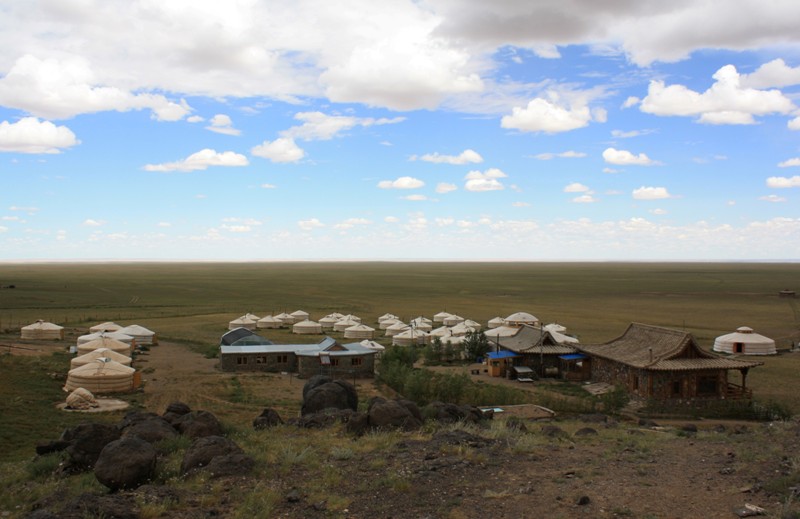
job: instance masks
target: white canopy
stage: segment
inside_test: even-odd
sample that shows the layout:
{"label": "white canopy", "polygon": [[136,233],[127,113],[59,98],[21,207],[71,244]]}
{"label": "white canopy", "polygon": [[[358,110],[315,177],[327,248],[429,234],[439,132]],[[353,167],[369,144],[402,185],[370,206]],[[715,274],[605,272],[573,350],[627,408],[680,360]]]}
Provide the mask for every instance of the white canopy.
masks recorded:
{"label": "white canopy", "polygon": [[748,327],[740,327],[735,332],[717,337],[713,347],[713,351],[733,354],[756,355],[768,355],[777,354],[776,346],[774,340],[754,332],[752,328]]}
{"label": "white canopy", "polygon": [[535,325],[539,323],[539,319],[529,313],[525,312],[516,312],[506,317],[505,321],[505,325],[510,326],[519,326],[525,324]]}
{"label": "white canopy", "polygon": [[308,320],[304,320],[293,325],[292,332],[296,334],[322,334],[322,327],[319,323],[312,321]]}

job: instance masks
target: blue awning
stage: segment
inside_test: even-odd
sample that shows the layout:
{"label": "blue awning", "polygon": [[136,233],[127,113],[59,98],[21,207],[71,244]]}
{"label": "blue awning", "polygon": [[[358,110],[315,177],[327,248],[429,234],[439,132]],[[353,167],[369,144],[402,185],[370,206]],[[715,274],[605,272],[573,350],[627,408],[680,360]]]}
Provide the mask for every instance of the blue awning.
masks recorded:
{"label": "blue awning", "polygon": [[564,355],[559,356],[560,359],[565,360],[579,360],[588,358],[586,355],[578,353],[574,354],[570,354]]}
{"label": "blue awning", "polygon": [[496,352],[489,352],[486,356],[490,359],[498,359],[511,358],[520,357],[520,355],[510,351],[503,350]]}

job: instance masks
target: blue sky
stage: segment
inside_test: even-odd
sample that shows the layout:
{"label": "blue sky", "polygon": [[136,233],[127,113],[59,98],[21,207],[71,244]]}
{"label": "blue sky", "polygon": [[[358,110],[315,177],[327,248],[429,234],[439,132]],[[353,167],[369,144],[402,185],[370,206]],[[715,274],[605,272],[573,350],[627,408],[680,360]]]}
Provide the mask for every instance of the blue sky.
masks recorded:
{"label": "blue sky", "polygon": [[795,22],[800,19],[800,3],[789,1],[596,2],[585,0],[543,2],[386,1],[198,1],[0,0],[0,260],[268,260],[301,259],[575,260],[797,260],[800,256],[800,38]]}

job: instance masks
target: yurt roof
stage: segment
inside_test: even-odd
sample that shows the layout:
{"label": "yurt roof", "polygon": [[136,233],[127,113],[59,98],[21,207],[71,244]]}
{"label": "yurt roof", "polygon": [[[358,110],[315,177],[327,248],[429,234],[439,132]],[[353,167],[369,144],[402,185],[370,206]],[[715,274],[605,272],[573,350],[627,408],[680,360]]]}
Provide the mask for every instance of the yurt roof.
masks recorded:
{"label": "yurt roof", "polygon": [[258,321],[250,318],[246,316],[242,316],[229,322],[229,324],[254,324]]}
{"label": "yurt roof", "polygon": [[134,324],[121,329],[118,332],[134,336],[154,335],[156,333],[140,325]]}
{"label": "yurt roof", "polygon": [[385,314],[379,317],[378,318],[378,322],[382,322],[383,320],[392,319],[399,319],[399,317],[393,314],[389,313],[385,313]]}
{"label": "yurt roof", "polygon": [[300,327],[315,327],[320,326],[319,323],[311,320],[305,319],[307,320],[304,320],[294,324],[293,326]]}
{"label": "yurt roof", "polygon": [[338,312],[334,312],[330,314],[328,314],[328,316],[333,317],[337,319],[341,319],[345,317],[345,315]]}
{"label": "yurt roof", "polygon": [[410,327],[409,325],[401,321],[396,321],[398,322],[394,323],[387,328],[388,330],[392,330],[394,331],[399,330],[403,330]]}
{"label": "yurt roof", "polygon": [[428,324],[432,324],[432,320],[428,319],[423,316],[419,316],[415,318],[411,321],[417,324],[422,323]]}
{"label": "yurt roof", "polygon": [[95,333],[84,335],[79,337],[78,341],[88,342],[100,338],[109,338],[124,342],[133,340],[133,337],[127,334],[122,333],[118,332],[95,332]]}
{"label": "yurt roof", "polygon": [[52,323],[41,320],[38,321],[29,325],[22,327],[23,330],[62,330],[64,327]]}
{"label": "yurt roof", "polygon": [[244,315],[241,317],[244,318],[250,319],[254,321],[258,321],[260,318],[260,317],[254,314],[248,312]]}
{"label": "yurt roof", "polygon": [[381,351],[385,350],[385,347],[379,343],[375,341],[367,339],[363,340],[359,343],[363,347],[379,351]]}
{"label": "yurt roof", "polygon": [[506,317],[505,321],[520,322],[538,322],[537,318],[531,314],[526,312],[516,312]]}
{"label": "yurt roof", "polygon": [[329,315],[319,319],[320,324],[321,323],[335,323],[337,322],[341,319],[332,315]]}
{"label": "yurt roof", "polygon": [[404,339],[407,338],[411,338],[426,337],[430,335],[428,332],[423,331],[411,328],[395,335],[394,338]]}
{"label": "yurt roof", "polygon": [[446,337],[452,335],[452,332],[450,327],[445,326],[441,326],[441,327],[435,329],[428,333],[432,336],[437,337]]}
{"label": "yurt roof", "polygon": [[352,326],[345,329],[346,332],[360,331],[367,332],[373,332],[376,330],[375,329],[364,324],[357,324]]}
{"label": "yurt roof", "polygon": [[114,322],[106,322],[93,326],[88,329],[92,332],[103,331],[103,330],[110,331],[115,331],[120,329],[124,326],[118,324]]}
{"label": "yurt roof", "polygon": [[555,323],[551,323],[544,326],[544,329],[551,332],[563,333],[568,329],[562,325]]}
{"label": "yurt roof", "polygon": [[740,327],[734,332],[717,337],[715,342],[732,344],[737,343],[774,345],[775,341],[772,339],[754,332],[752,328],[746,327]]}
{"label": "yurt roof", "polygon": [[354,320],[360,322],[361,320],[362,319],[358,316],[353,314],[348,314],[344,316],[343,315],[342,319],[349,319]]}
{"label": "yurt roof", "polygon": [[470,319],[466,319],[462,324],[463,324],[469,327],[479,329],[481,328],[481,324],[478,322]]}
{"label": "yurt roof", "polygon": [[105,358],[100,358],[95,361],[73,369],[68,372],[68,375],[91,375],[99,377],[106,376],[127,374],[131,374],[135,372],[134,368],[122,364],[113,360]]}
{"label": "yurt roof", "polygon": [[337,321],[336,322],[335,324],[340,326],[344,325],[349,324],[353,326],[361,323],[358,321],[352,318],[352,316],[348,316],[345,318],[343,318]]}
{"label": "yurt roof", "polygon": [[475,329],[469,326],[464,322],[463,322],[456,325],[451,328],[451,334],[455,335],[460,334],[465,334],[472,331],[475,331]]}
{"label": "yurt roof", "polygon": [[295,317],[299,317],[308,318],[310,314],[309,313],[302,310],[296,310],[296,311],[289,314]]}
{"label": "yurt roof", "polygon": [[126,351],[130,351],[131,345],[108,336],[102,336],[83,343],[78,346],[79,350],[92,350],[100,348],[108,348],[117,351],[121,350]]}
{"label": "yurt roof", "polygon": [[275,315],[275,318],[280,320],[289,318],[293,318],[294,316],[285,312]]}
{"label": "yurt roof", "polygon": [[501,324],[505,322],[505,319],[501,317],[498,316],[498,317],[493,318],[488,321],[489,324]]}
{"label": "yurt roof", "polygon": [[440,312],[434,315],[434,319],[440,320],[451,316],[452,314],[442,311],[444,312]]}
{"label": "yurt roof", "polygon": [[105,348],[99,348],[71,359],[71,366],[77,366],[85,364],[99,358],[106,358],[125,365],[130,365],[131,361],[131,358],[114,350],[103,347]]}
{"label": "yurt roof", "polygon": [[521,328],[504,326],[500,326],[484,332],[485,335],[489,338],[503,337],[507,337],[515,335],[520,331]]}
{"label": "yurt roof", "polygon": [[282,322],[281,320],[271,315],[267,315],[258,320],[258,322],[265,323],[277,323]]}

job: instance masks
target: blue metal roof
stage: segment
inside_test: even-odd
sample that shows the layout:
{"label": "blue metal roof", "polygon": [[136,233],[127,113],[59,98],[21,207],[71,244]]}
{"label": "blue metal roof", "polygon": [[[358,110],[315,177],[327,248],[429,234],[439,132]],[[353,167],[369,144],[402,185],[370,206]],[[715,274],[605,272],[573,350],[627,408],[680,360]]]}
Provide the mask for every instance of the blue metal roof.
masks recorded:
{"label": "blue metal roof", "polygon": [[578,353],[575,354],[571,354],[563,355],[559,356],[560,359],[567,360],[577,360],[589,358],[586,355]]}
{"label": "blue metal roof", "polygon": [[487,354],[487,358],[494,359],[515,358],[520,356],[519,354],[505,350],[495,352],[490,352]]}

